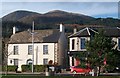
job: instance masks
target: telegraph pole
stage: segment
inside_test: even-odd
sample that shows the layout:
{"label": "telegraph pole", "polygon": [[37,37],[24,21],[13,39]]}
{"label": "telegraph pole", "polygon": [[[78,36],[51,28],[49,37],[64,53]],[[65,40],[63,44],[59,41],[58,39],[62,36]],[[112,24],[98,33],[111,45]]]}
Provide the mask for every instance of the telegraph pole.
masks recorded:
{"label": "telegraph pole", "polygon": [[34,73],[34,22],[33,20],[32,27],[32,73]]}

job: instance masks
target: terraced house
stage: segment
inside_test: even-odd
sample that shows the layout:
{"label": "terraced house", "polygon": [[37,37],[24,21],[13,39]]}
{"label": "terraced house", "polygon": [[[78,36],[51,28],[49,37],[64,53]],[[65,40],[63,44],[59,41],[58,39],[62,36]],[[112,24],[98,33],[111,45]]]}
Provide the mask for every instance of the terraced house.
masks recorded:
{"label": "terraced house", "polygon": [[[86,52],[87,52],[86,49],[85,45],[86,41],[89,41],[94,34],[97,33],[100,28],[90,27],[86,27],[78,31],[76,30],[78,29],[74,29],[74,33],[73,34],[69,36],[69,44],[70,42],[69,47],[69,52],[68,50],[69,58],[69,65],[72,66],[78,66],[76,65],[80,64],[80,59],[82,59],[82,57],[78,59],[77,60],[74,56],[79,53]],[[106,28],[101,28],[104,30],[105,34],[105,36],[112,37],[112,40],[116,42],[117,43],[114,48],[117,48],[120,52],[120,28],[118,27],[104,27]]]}
{"label": "terraced house", "polygon": [[[65,34],[64,27],[61,23],[60,25],[60,29],[48,30],[35,30],[34,33],[35,31],[34,38],[34,48],[32,42],[32,37],[29,31],[26,31],[15,33],[16,28],[14,26],[13,33],[13,34],[10,39],[8,46],[8,54],[11,54],[8,57],[8,65],[17,65],[18,67],[18,71],[19,71],[23,70],[21,69],[21,65],[26,65],[34,63],[32,64],[37,65],[44,65],[49,64],[47,63],[51,60],[54,62],[52,63],[57,63],[58,65],[62,65],[64,66],[65,64],[66,56],[65,56],[67,52],[66,51],[67,42]],[[34,53],[34,58],[33,55],[33,51]]]}

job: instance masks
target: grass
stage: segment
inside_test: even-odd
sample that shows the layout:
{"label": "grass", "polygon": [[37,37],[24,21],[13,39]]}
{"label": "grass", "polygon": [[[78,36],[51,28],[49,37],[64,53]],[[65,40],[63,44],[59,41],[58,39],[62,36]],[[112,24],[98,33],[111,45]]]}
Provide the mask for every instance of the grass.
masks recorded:
{"label": "grass", "polygon": [[2,76],[2,78],[120,78],[120,76],[101,76],[97,77],[87,76],[74,76],[76,77],[70,76],[47,76],[49,77],[44,76],[34,75],[35,76],[25,75],[5,75],[7,76]]}

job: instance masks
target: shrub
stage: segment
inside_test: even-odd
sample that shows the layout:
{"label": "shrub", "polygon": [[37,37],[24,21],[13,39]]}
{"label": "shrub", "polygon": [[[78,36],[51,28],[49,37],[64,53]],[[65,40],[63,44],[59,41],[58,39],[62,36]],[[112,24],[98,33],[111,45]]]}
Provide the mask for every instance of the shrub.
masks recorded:
{"label": "shrub", "polygon": [[45,71],[46,66],[44,65],[34,65],[34,72],[41,72]]}
{"label": "shrub", "polygon": [[9,66],[2,66],[2,71],[7,71],[5,70],[10,71],[15,71],[16,67],[17,66],[11,65],[7,65]]}
{"label": "shrub", "polygon": [[32,67],[31,65],[22,65],[21,67],[23,72],[30,72]]}
{"label": "shrub", "polygon": [[[34,65],[34,72],[41,72],[45,71],[46,66],[44,65]],[[22,71],[25,72],[30,72],[32,69],[32,65],[22,65]]]}

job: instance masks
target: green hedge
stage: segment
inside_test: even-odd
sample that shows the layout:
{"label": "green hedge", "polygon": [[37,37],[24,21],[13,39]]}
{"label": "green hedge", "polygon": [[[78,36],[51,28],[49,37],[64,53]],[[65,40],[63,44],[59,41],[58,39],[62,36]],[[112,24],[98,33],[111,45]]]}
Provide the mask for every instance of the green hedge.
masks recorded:
{"label": "green hedge", "polygon": [[21,67],[23,72],[30,72],[32,67],[30,66],[32,65],[22,65]]}
{"label": "green hedge", "polygon": [[16,67],[17,66],[11,65],[7,65],[9,66],[2,66],[2,71],[15,71]]}
{"label": "green hedge", "polygon": [[[45,71],[46,66],[44,65],[34,65],[34,72],[41,72]],[[31,72],[32,68],[31,70],[32,66],[30,65],[22,65],[22,72]]]}

